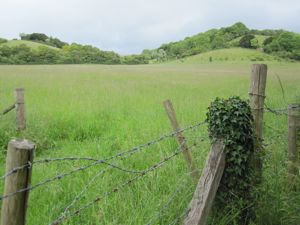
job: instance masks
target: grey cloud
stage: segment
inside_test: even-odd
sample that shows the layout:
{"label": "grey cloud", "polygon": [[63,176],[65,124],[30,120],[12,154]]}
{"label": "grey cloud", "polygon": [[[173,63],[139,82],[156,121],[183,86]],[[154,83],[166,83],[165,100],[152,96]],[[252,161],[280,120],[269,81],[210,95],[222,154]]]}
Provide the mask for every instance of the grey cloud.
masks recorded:
{"label": "grey cloud", "polygon": [[91,44],[106,50],[113,50],[123,54],[140,52],[146,48],[154,48],[165,42],[174,41],[213,28],[230,25],[238,21],[244,22],[248,26],[252,28],[281,28],[300,32],[300,2],[296,0],[218,0],[205,1],[201,0],[84,0],[46,0],[42,1],[34,0],[1,0],[0,17],[0,37],[13,38],[17,37],[20,32],[43,32],[69,42],[75,42],[83,44]]}

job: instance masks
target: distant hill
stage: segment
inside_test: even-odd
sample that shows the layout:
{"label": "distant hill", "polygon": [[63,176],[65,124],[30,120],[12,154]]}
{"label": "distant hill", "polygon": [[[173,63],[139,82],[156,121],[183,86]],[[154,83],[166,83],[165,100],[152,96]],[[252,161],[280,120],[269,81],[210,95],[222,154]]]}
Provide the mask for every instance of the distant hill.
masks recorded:
{"label": "distant hill", "polygon": [[57,38],[52,37],[42,33],[37,33],[27,34],[21,33],[20,36],[21,40],[13,39],[15,40],[7,40],[0,37],[0,64],[147,64],[148,62],[143,55],[136,55],[122,56],[112,51],[104,51],[90,45],[82,45],[74,43],[71,44],[64,42]]}
{"label": "distant hill", "polygon": [[214,50],[196,55],[180,59],[175,60],[174,62],[178,62],[186,64],[195,64],[211,62],[220,62],[233,61],[237,62],[246,61],[276,61],[280,60],[280,58],[255,50],[251,49],[239,48],[230,48],[228,49],[222,49]]}
{"label": "distant hill", "polygon": [[300,60],[300,35],[296,33],[290,32],[283,30],[252,30],[248,28],[242,23],[239,22],[231,26],[218,29],[212,29],[202,33],[200,33],[182,40],[161,45],[159,48],[150,50],[145,49],[142,53],[145,57],[153,62],[159,62],[183,58],[218,49],[223,49],[235,47],[239,47],[251,49],[257,49],[266,53],[293,60]]}
{"label": "distant hill", "polygon": [[5,45],[9,47],[13,47],[17,46],[22,45],[22,44],[27,46],[31,48],[36,50],[40,47],[45,47],[55,50],[60,50],[59,48],[51,46],[44,44],[31,41],[23,40],[10,40],[6,42],[1,44],[0,45],[4,46]]}
{"label": "distant hill", "polygon": [[0,64],[137,64],[158,63],[176,60],[190,62],[202,60],[206,61],[210,60],[215,61],[257,61],[281,59],[289,60],[300,61],[300,34],[283,30],[256,30],[250,29],[240,22],[231,26],[218,29],[212,29],[202,33],[197,34],[179,41],[163,44],[156,49],[144,50],[141,54],[122,56],[112,51],[104,51],[93,46],[89,45],[82,45],[74,43],[70,44],[42,33],[20,34],[21,40],[7,40],[0,37]]}

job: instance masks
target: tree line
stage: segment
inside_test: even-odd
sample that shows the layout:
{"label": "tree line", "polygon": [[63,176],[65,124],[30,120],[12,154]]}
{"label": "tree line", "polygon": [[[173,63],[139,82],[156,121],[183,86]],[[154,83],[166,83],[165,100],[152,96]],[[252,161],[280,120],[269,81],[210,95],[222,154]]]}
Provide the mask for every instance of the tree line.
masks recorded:
{"label": "tree line", "polygon": [[[226,48],[237,47],[256,49],[266,52],[266,53],[293,60],[300,60],[300,35],[296,33],[290,32],[283,30],[249,30],[243,23],[240,22],[228,27],[217,29],[212,29],[202,33],[200,33],[191,37],[188,37],[183,40],[161,45],[158,49],[148,50],[149,49],[144,50],[142,54],[149,60],[158,62],[182,58],[213,50]],[[261,44],[257,37],[258,35],[263,36],[266,38]]]}
{"label": "tree line", "polygon": [[[74,43],[70,44],[53,37],[50,37],[42,33],[20,34],[21,40],[35,42],[39,43],[44,45],[34,48],[24,44],[14,46],[5,45],[6,39],[0,38],[0,64],[94,64],[146,64],[150,62],[162,62],[175,59],[179,59],[205,52],[217,49],[236,47],[255,49],[283,58],[294,60],[300,60],[300,35],[296,33],[290,32],[283,30],[251,30],[242,23],[239,22],[231,26],[218,29],[212,29],[187,38],[183,40],[162,45],[156,49],[146,49],[140,54],[122,56],[112,51],[104,51],[89,45],[82,45]],[[263,42],[258,39],[258,35],[264,38]]]}
{"label": "tree line", "polygon": [[7,41],[6,39],[0,38],[0,64],[147,64],[148,62],[144,55],[136,55],[122,56],[112,51],[104,51],[90,45],[82,45],[74,43],[70,44],[62,41],[57,38],[49,37],[47,35],[40,33],[24,34],[20,34],[21,40],[34,42],[44,44],[35,48],[25,44],[21,44],[14,46],[5,45]]}

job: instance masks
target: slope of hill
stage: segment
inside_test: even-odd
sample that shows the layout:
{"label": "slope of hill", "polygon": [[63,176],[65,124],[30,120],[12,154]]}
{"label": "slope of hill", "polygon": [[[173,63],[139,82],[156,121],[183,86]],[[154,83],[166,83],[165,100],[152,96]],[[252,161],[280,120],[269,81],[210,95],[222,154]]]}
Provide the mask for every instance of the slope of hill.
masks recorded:
{"label": "slope of hill", "polygon": [[265,52],[270,54],[289,59],[300,60],[300,36],[299,34],[282,30],[252,30],[248,28],[242,23],[239,22],[231,26],[218,29],[212,29],[202,33],[200,33],[182,40],[161,45],[159,48],[151,50],[144,50],[143,53],[149,60],[160,62],[182,58],[218,49],[222,49],[236,47],[241,47],[251,49],[261,49]]}
{"label": "slope of hill", "polygon": [[228,49],[223,49],[215,50],[188,57],[186,58],[173,61],[174,62],[178,62],[189,64],[194,64],[211,62],[215,62],[236,61],[236,62],[243,61],[278,61],[279,59],[278,57],[274,56],[255,50],[251,49],[237,48],[232,48]]}
{"label": "slope of hill", "polygon": [[37,41],[25,40],[7,40],[3,39],[2,43],[0,43],[0,64],[90,64],[121,64],[121,57],[116,53],[107,51],[103,51],[95,47],[88,45],[82,45],[73,43],[69,45],[67,43],[61,48],[51,46],[46,43],[44,44]]}
{"label": "slope of hill", "polygon": [[59,50],[59,48],[53,47],[48,45],[35,42],[31,41],[23,40],[10,40],[6,42],[1,44],[0,45],[5,45],[9,47],[13,47],[24,44],[25,45],[31,48],[36,50],[37,49],[42,46],[45,47],[55,50]]}
{"label": "slope of hill", "polygon": [[[182,62],[188,57],[204,53],[208,54],[195,57],[202,60],[227,61],[248,60],[255,61],[272,60],[282,58],[290,60],[300,60],[300,34],[295,33],[282,30],[252,30],[248,28],[242,23],[238,22],[231,26],[218,29],[213,29],[188,37],[183,40],[164,44],[158,48],[150,50],[144,50],[142,54],[122,56],[112,51],[104,51],[90,45],[82,45],[74,43],[70,44],[42,33],[20,34],[21,40],[15,40],[9,41],[0,38],[0,64],[104,64],[137,64],[158,63],[172,61],[180,58]],[[217,51],[212,53],[208,53],[215,50],[236,48],[239,47],[258,51],[245,51],[234,49],[231,51]],[[273,57],[261,53],[263,52],[275,56]]]}

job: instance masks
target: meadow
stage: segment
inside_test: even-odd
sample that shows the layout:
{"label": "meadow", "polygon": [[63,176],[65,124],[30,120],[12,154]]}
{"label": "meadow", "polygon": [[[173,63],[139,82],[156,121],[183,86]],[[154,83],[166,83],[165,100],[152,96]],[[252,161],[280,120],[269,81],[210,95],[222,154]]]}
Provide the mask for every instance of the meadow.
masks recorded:
{"label": "meadow", "polygon": [[[25,87],[25,95],[27,119],[27,131],[19,135],[15,130],[15,116],[12,112],[0,118],[0,173],[4,174],[6,146],[11,137],[23,136],[35,142],[37,146],[35,159],[75,156],[104,158],[161,136],[172,131],[161,102],[169,98],[173,103],[180,125],[184,127],[205,120],[208,105],[217,97],[229,97],[235,95],[248,99],[251,61],[222,61],[200,64],[192,59],[185,62],[175,62],[162,64],[133,66],[83,65],[0,66],[0,109],[4,109],[14,101],[13,90],[17,87]],[[181,224],[177,220],[184,211],[190,201],[196,184],[190,178],[188,168],[182,156],[177,157],[133,184],[109,196],[105,196],[106,192],[135,175],[112,170],[96,178],[95,182],[70,211],[74,211],[98,196],[104,196],[103,199],[79,214],[68,219],[62,224]],[[300,224],[300,193],[288,191],[286,177],[287,151],[287,117],[265,113],[264,139],[268,145],[264,161],[263,182],[258,191],[258,202],[254,224]],[[36,189],[30,193],[27,224],[32,225],[43,225],[53,222],[96,173],[105,168],[105,165],[97,165],[87,170]],[[270,108],[284,108],[290,103],[299,101],[300,93],[300,63],[276,62],[267,62],[269,68],[266,93],[266,103]],[[125,168],[136,170],[144,170],[172,153],[179,146],[174,138],[170,138],[134,155],[126,160],[113,162]],[[66,161],[33,166],[32,184],[89,163],[80,161]],[[185,132],[190,146],[195,140],[199,145],[192,150],[197,166],[201,169],[210,147],[206,125],[192,131]],[[211,224],[233,224],[235,212],[211,217]],[[279,81],[278,76],[284,89],[284,97]],[[4,190],[1,181],[0,192]],[[171,197],[172,201],[164,208]],[[204,141],[200,142],[201,137],[205,137]]]}

